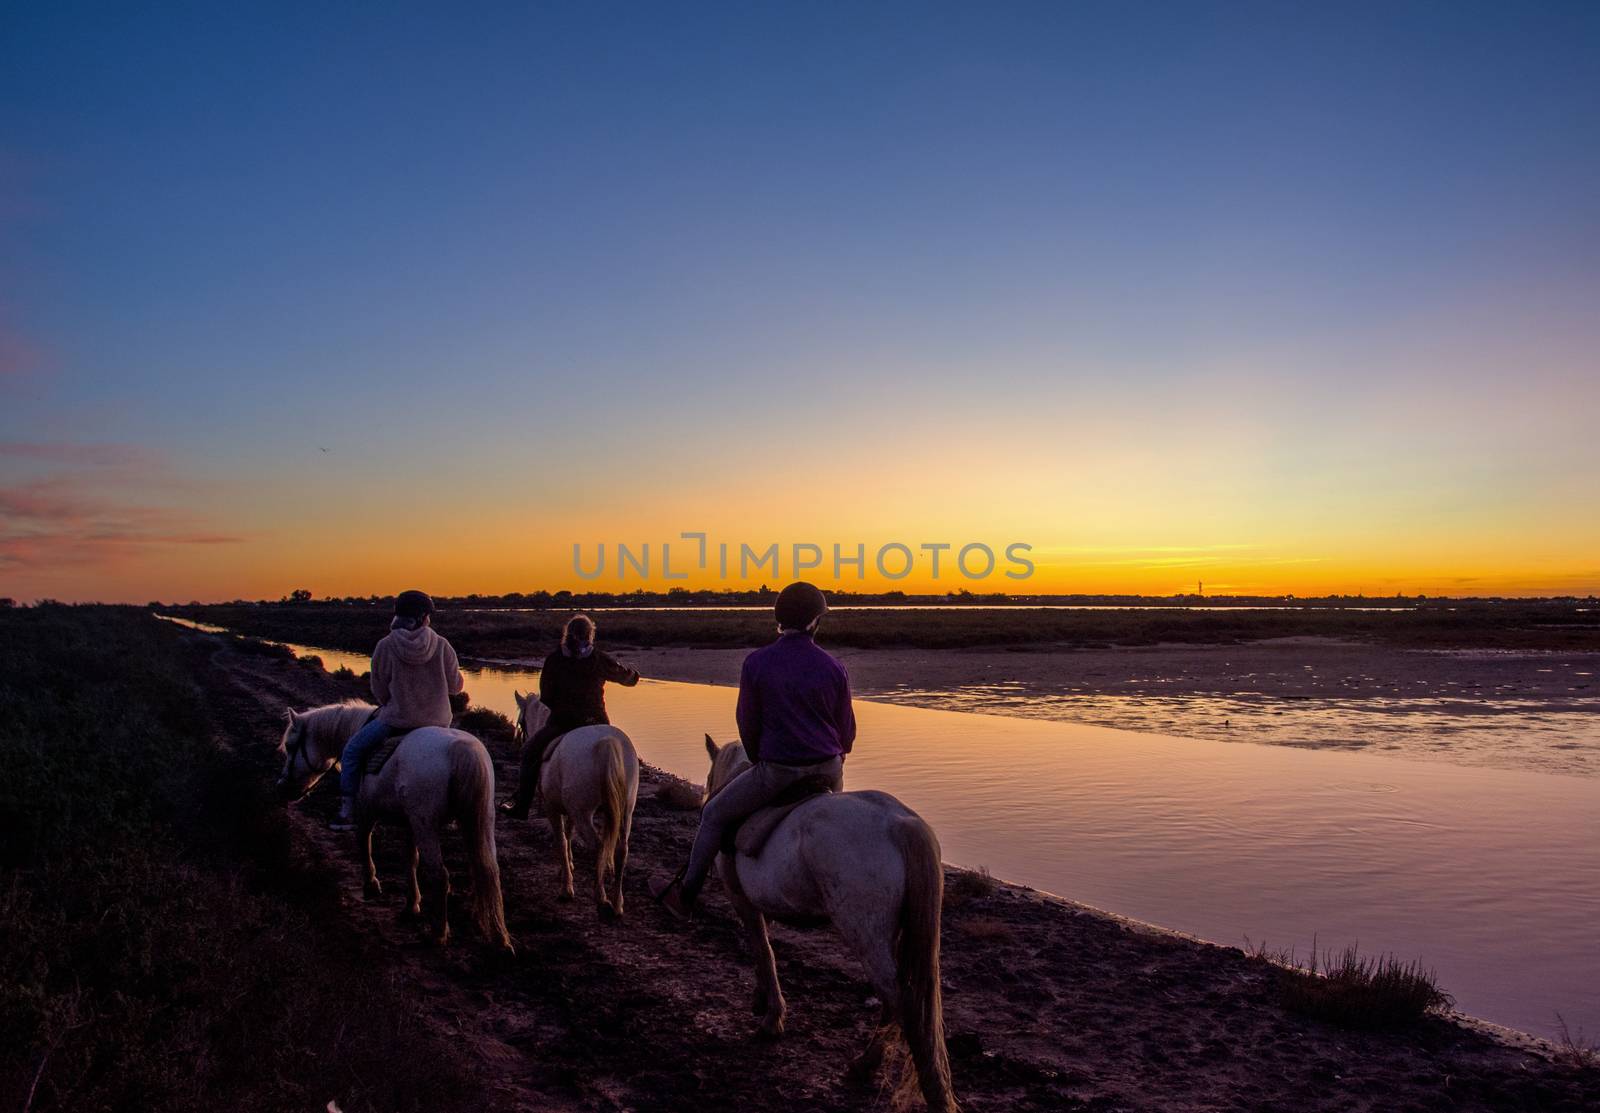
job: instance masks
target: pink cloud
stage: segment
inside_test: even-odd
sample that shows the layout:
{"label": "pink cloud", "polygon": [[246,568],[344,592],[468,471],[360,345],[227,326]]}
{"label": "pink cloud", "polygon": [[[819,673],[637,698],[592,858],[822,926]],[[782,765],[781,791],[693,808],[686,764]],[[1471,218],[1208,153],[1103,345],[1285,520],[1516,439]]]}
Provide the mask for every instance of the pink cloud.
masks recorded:
{"label": "pink cloud", "polygon": [[[205,529],[206,523],[187,511],[105,496],[96,489],[99,484],[94,474],[76,473],[50,475],[0,487],[0,569],[48,570],[53,568],[109,565],[162,547],[233,544],[244,538]],[[76,464],[86,461],[80,446],[0,445],[0,455],[49,462],[69,459]],[[98,458],[104,466],[132,458],[118,452],[90,453],[88,459]]]}
{"label": "pink cloud", "polygon": [[52,464],[73,465],[95,468],[154,467],[163,463],[163,456],[154,450],[135,445],[108,443],[41,442],[0,441],[0,458]]}

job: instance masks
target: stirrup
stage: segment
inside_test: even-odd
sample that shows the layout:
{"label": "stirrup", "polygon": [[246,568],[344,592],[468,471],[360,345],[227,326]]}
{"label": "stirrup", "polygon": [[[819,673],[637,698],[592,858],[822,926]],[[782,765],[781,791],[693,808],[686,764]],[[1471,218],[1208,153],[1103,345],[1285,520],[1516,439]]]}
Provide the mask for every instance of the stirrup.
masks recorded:
{"label": "stirrup", "polygon": [[[661,905],[677,919],[687,922],[695,918],[695,900],[687,897],[682,884],[685,870],[681,868],[667,883],[658,889],[652,883],[652,895],[656,902]],[[676,900],[672,899],[676,892]]]}

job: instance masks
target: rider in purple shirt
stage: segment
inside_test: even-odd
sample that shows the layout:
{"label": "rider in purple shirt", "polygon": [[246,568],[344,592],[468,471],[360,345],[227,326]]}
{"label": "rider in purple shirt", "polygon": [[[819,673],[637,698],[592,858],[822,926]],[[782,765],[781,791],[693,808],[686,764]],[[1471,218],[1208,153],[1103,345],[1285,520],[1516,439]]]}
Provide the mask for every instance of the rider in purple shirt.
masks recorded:
{"label": "rider in purple shirt", "polygon": [[849,753],[857,733],[845,667],[814,642],[815,619],[802,628],[783,628],[777,641],[748,655],[743,663],[736,714],[741,740],[752,763],[767,761],[793,765],[809,765]]}
{"label": "rider in purple shirt", "polygon": [[687,866],[680,876],[655,885],[657,898],[675,915],[687,919],[722,846],[725,833],[799,781],[812,778],[825,781],[836,791],[842,791],[844,755],[851,751],[856,733],[848,677],[841,663],[815,644],[814,635],[827,604],[821,591],[809,583],[796,582],[781,591],[775,609],[780,635],[777,641],[748,655],[742,669],[736,716],[744,748],[752,763],[706,803]]}

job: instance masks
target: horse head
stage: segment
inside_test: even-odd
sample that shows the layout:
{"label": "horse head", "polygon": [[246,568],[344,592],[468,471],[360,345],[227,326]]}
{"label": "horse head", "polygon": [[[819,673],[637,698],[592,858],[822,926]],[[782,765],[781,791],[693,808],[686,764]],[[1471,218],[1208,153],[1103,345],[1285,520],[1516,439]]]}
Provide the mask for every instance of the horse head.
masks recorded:
{"label": "horse head", "polygon": [[548,720],[551,714],[549,708],[532,692],[525,694],[515,690],[513,694],[518,708],[514,733],[515,740],[520,743],[538,731]]}
{"label": "horse head", "polygon": [[337,751],[325,753],[319,725],[313,711],[299,712],[289,709],[286,713],[285,729],[278,748],[284,755],[284,763],[275,785],[278,797],[286,803],[302,799],[337,762]]}
{"label": "horse head", "polygon": [[738,740],[720,745],[707,733],[705,737],[705,744],[711,764],[706,783],[704,799],[708,800],[724,787],[750,764],[742,743]]}

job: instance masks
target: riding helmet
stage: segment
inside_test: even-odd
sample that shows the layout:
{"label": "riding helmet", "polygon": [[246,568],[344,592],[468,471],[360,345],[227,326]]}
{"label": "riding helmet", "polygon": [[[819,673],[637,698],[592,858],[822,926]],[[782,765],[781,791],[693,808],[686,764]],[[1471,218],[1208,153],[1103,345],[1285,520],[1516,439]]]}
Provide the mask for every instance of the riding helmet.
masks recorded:
{"label": "riding helmet", "polygon": [[435,611],[433,601],[426,593],[417,590],[408,590],[400,593],[395,600],[395,617],[419,619],[429,616]]}
{"label": "riding helmet", "polygon": [[803,581],[797,581],[784,588],[780,593],[775,605],[775,615],[779,626],[786,629],[803,630],[828,611],[828,606],[823,592],[813,584]]}

